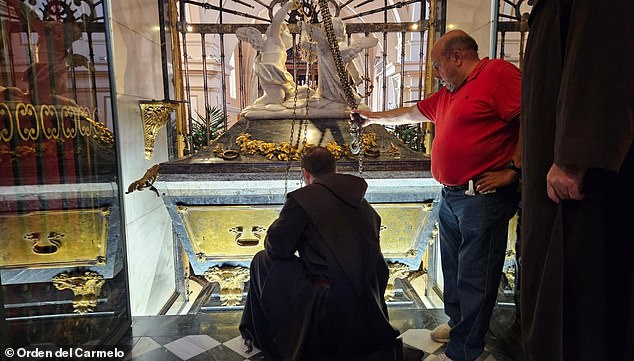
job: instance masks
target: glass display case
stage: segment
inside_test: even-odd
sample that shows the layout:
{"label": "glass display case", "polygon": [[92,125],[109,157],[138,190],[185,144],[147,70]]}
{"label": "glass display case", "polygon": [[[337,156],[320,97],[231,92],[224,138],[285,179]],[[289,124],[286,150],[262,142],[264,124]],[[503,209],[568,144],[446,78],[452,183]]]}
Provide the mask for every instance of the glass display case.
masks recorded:
{"label": "glass display case", "polygon": [[107,2],[86,0],[38,1],[7,0],[0,5],[0,174],[0,277],[3,294],[4,329],[8,332],[8,344],[15,346],[40,345],[113,345],[130,326],[131,322],[127,281],[125,249],[118,170],[118,160],[112,110],[111,68],[108,59],[110,41],[107,26]]}

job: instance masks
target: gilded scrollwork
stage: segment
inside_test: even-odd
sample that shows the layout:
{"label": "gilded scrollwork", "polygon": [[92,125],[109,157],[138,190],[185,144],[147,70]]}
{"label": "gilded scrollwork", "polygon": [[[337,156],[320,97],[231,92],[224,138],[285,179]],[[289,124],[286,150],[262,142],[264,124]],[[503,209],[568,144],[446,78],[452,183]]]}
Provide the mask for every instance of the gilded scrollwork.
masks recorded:
{"label": "gilded scrollwork", "polygon": [[40,132],[40,122],[38,121],[33,122],[35,127],[22,127],[22,123],[27,122],[31,122],[31,118],[32,119],[36,118],[37,113],[35,107],[31,104],[19,103],[15,111],[15,119],[19,136],[23,141],[36,140],[39,138]]}
{"label": "gilded scrollwork", "polygon": [[[0,129],[0,141],[7,143],[13,141],[16,135],[22,141],[26,142],[42,140],[52,140],[63,141],[76,138],[80,136],[93,138],[100,144],[110,148],[114,147],[114,134],[102,123],[89,118],[89,108],[69,105],[63,106],[45,104],[36,106],[19,102],[10,107],[8,103],[0,103],[0,116],[3,120],[4,128]],[[15,157],[28,153],[32,153],[31,149],[18,146],[11,152]]]}
{"label": "gilded scrollwork", "polygon": [[240,304],[242,300],[242,296],[245,283],[249,281],[250,277],[249,268],[238,266],[214,266],[205,271],[204,276],[209,282],[218,282],[220,289],[219,295],[222,306],[235,306]]}
{"label": "gilded scrollwork", "polygon": [[56,276],[52,279],[54,285],[57,290],[62,290],[69,289],[73,292],[74,296],[72,301],[75,313],[84,314],[89,312],[93,312],[97,305],[102,286],[106,283],[103,276],[93,271],[84,271],[78,270],[70,273],[63,273]]}
{"label": "gilded scrollwork", "polygon": [[[64,137],[68,139],[76,137],[78,132],[78,126],[77,124],[79,120],[78,113],[73,107],[67,106],[62,106],[62,130]],[[71,127],[67,128],[66,123],[67,120],[71,120]]]}
{"label": "gilded scrollwork", "polygon": [[144,133],[145,157],[147,159],[151,159],[153,155],[155,140],[158,133],[167,123],[170,113],[178,107],[178,104],[174,102],[164,101],[142,101],[140,104]]}
{"label": "gilded scrollwork", "polygon": [[9,142],[13,137],[14,129],[14,125],[11,119],[11,113],[10,109],[6,103],[0,103],[0,118],[8,118],[8,121],[3,122],[9,126],[7,128],[0,129],[0,140],[3,142]]}
{"label": "gilded scrollwork", "polygon": [[[61,127],[60,118],[57,111],[56,107],[48,105],[42,105],[40,108],[40,119],[41,125],[43,132],[44,138],[48,140],[53,139],[60,139]],[[47,120],[56,125],[55,127],[47,127]]]}
{"label": "gilded scrollwork", "polygon": [[395,283],[396,279],[405,279],[409,274],[409,268],[407,265],[397,262],[392,263],[388,263],[389,275],[388,281],[385,293],[385,300],[388,301],[394,300],[395,296]]}

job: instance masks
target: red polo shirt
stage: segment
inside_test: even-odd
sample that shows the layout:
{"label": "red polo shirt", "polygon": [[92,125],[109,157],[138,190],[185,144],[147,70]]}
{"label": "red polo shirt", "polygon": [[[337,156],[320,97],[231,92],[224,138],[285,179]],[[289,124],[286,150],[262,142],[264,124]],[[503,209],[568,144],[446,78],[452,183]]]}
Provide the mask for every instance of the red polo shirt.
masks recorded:
{"label": "red polo shirt", "polygon": [[501,169],[510,161],[518,141],[521,86],[521,74],[518,68],[505,60],[483,58],[461,86],[453,94],[444,87],[427,98],[419,101],[416,107],[435,124],[435,134],[431,154],[431,169],[433,177],[444,185],[462,185],[487,170]]}

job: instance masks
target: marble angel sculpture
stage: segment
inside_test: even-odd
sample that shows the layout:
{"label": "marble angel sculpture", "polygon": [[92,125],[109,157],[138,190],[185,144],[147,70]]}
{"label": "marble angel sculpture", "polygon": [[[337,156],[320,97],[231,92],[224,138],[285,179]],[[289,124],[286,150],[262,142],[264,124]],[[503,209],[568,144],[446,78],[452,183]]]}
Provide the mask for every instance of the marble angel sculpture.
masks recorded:
{"label": "marble angel sculpture", "polygon": [[[318,84],[316,93],[312,97],[312,101],[319,101],[323,99],[334,102],[346,104],[346,99],[345,92],[338,75],[334,59],[328,43],[327,36],[325,32],[322,28],[315,25],[302,23],[302,27],[303,31],[300,46],[311,53],[315,53],[318,66]],[[346,34],[345,25],[339,17],[333,17],[332,21],[342,60],[347,72],[351,79],[350,85],[354,87],[360,83],[362,79],[356,66],[353,61],[356,56],[363,50],[373,47],[377,44],[378,39],[371,37],[364,37],[353,40],[350,45],[345,44]],[[356,96],[356,103],[359,103],[360,97]]]}
{"label": "marble angel sculpture", "polygon": [[299,9],[299,4],[296,0],[292,0],[283,4],[273,17],[272,21],[265,34],[261,34],[255,27],[243,27],[236,29],[236,36],[241,40],[246,41],[259,52],[254,62],[254,71],[258,78],[264,94],[253,102],[252,107],[273,110],[284,109],[283,102],[293,98],[295,93],[295,83],[292,76],[286,69],[287,49],[292,47],[292,36],[284,20],[290,10]]}

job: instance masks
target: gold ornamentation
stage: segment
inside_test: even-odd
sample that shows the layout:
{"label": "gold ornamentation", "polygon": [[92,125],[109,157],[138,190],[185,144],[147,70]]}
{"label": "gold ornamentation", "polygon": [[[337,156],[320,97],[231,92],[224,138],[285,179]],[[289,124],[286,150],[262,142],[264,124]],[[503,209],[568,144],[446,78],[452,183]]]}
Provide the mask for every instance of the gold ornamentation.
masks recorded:
{"label": "gold ornamentation", "polygon": [[336,142],[334,141],[330,141],[332,142],[327,143],[325,147],[334,157],[336,159],[340,159],[347,149],[345,149]]}
{"label": "gold ornamentation", "polygon": [[262,235],[266,232],[267,228],[260,226],[251,226],[250,232],[251,238],[245,237],[244,226],[239,226],[233,227],[228,231],[236,234],[235,243],[242,247],[250,247],[258,245],[262,239]]}
{"label": "gold ornamentation", "polygon": [[156,164],[146,171],[146,172],[142,178],[134,182],[129,185],[126,194],[128,194],[134,191],[140,191],[146,188],[148,188],[156,193],[157,196],[161,196],[158,191],[152,184],[157,180],[159,174],[160,168],[160,164]]}
{"label": "gold ornamentation", "polygon": [[[12,104],[0,103],[0,118],[4,119],[3,123],[7,125],[7,128],[0,129],[0,141],[7,143],[13,141],[16,133],[20,140],[26,142],[41,140],[55,140],[63,142],[68,139],[74,139],[79,135],[95,139],[100,144],[110,147],[114,147],[114,135],[105,125],[90,118],[89,108],[76,106],[62,106],[46,104],[35,106],[31,104],[19,103]],[[18,144],[10,153],[17,157],[32,151],[22,149]]]}
{"label": "gold ornamentation", "polygon": [[507,267],[505,271],[504,270],[504,275],[506,279],[509,290],[515,290],[516,286],[515,282],[516,278],[516,266],[514,265],[510,265],[512,266]]}
{"label": "gold ornamentation", "polygon": [[[78,129],[79,113],[75,107],[67,106],[62,106],[62,133],[66,139],[75,138],[78,133]],[[66,122],[67,120],[71,120],[70,125],[72,127],[66,128]]]}
{"label": "gold ornamentation", "polygon": [[177,209],[178,214],[182,215],[187,214],[188,210],[188,208],[187,206],[179,205],[178,204]]}
{"label": "gold ornamentation", "polygon": [[[57,111],[56,107],[48,105],[42,105],[40,108],[40,119],[43,132],[45,139],[59,139],[61,131],[61,125],[60,118]],[[52,123],[56,125],[54,128],[48,128],[46,124],[46,119],[50,119]]]}
{"label": "gold ornamentation", "polygon": [[29,121],[32,119],[36,118],[36,111],[34,106],[30,104],[19,103],[15,111],[15,118],[17,126],[18,134],[23,141],[35,140],[39,137],[40,131],[40,122],[36,121],[32,122],[35,124],[35,128],[29,127],[22,127],[20,123]]}
{"label": "gold ornamentation", "polygon": [[186,211],[178,211],[187,233],[189,242],[191,243],[192,255],[199,262],[212,262],[219,264],[225,261],[250,261],[255,253],[263,248],[263,242],[266,230],[263,225],[269,226],[278,216],[281,206],[277,205],[263,206],[234,206],[224,205],[213,206],[187,206]]}
{"label": "gold ornamentation", "polygon": [[0,118],[4,118],[8,117],[10,119],[3,123],[8,124],[9,128],[4,128],[0,130],[0,141],[9,143],[13,137],[14,129],[14,125],[12,120],[11,113],[10,109],[6,103],[0,103]]}
{"label": "gold ornamentation", "polygon": [[78,271],[80,270],[69,273],[63,273],[56,276],[52,279],[54,285],[57,290],[62,290],[69,289],[74,293],[73,304],[74,312],[81,314],[93,311],[97,305],[101,289],[105,282],[104,277],[97,273],[92,271]]}
{"label": "gold ornamentation", "polygon": [[[265,156],[269,160],[275,159],[283,161],[294,160],[300,160],[302,151],[305,148],[314,146],[314,144],[303,142],[300,149],[286,142],[274,143],[251,139],[251,134],[247,133],[242,133],[236,137],[236,144],[240,147],[240,151],[245,154],[251,155],[258,154]],[[334,155],[335,159],[339,159],[344,155],[348,158],[352,159],[356,156],[350,150],[346,143],[342,146],[333,141],[324,146]],[[377,137],[375,132],[363,133],[363,151],[377,152]],[[218,154],[223,151],[222,145],[219,145],[214,148],[214,153]]]}
{"label": "gold ornamentation", "polygon": [[213,266],[204,273],[204,277],[210,282],[217,282],[220,287],[220,293],[219,291],[220,300],[223,306],[236,306],[240,304],[242,300],[242,295],[245,283],[249,281],[250,277],[249,268],[238,266]]}
{"label": "gold ornamentation", "polygon": [[46,238],[42,238],[40,232],[33,232],[27,233],[24,237],[27,241],[31,241],[33,243],[32,248],[33,253],[38,254],[53,254],[58,251],[62,244],[62,239],[64,238],[64,234],[57,232],[50,232]]}
{"label": "gold ornamentation", "polygon": [[144,131],[145,157],[148,160],[152,158],[153,154],[155,140],[158,133],[167,123],[169,115],[172,111],[178,108],[178,104],[174,102],[164,101],[141,101],[140,106]]}
{"label": "gold ornamentation", "polygon": [[388,153],[392,158],[396,159],[400,159],[401,157],[401,153],[399,149],[395,146],[393,142],[390,142],[390,147],[389,145]]}
{"label": "gold ornamentation", "polygon": [[[187,240],[191,245],[191,253],[192,261],[221,263],[228,261],[250,261],[255,253],[263,248],[263,241],[266,230],[264,226],[268,226],[278,217],[281,205],[255,206],[207,205],[208,206],[183,205],[176,208],[187,234]],[[418,254],[417,246],[424,236],[424,231],[433,207],[430,203],[385,203],[372,205],[382,218],[381,235],[381,248],[386,258],[393,259],[415,259]],[[260,240],[256,245],[255,239]]]}
{"label": "gold ornamentation", "polygon": [[0,269],[55,267],[80,266],[92,266],[104,263],[107,255],[108,237],[109,209],[95,208],[89,209],[40,211],[21,214],[12,214],[0,215],[0,232],[4,241],[3,246],[0,250]]}
{"label": "gold ornamentation", "polygon": [[251,140],[251,134],[247,133],[242,133],[236,137],[236,143],[240,148],[240,152],[251,155],[258,154],[264,155],[269,160],[275,158],[283,161],[292,160],[297,160],[301,157],[298,149],[287,142],[282,142],[278,144],[259,140]]}
{"label": "gold ornamentation", "polygon": [[389,276],[385,293],[385,300],[388,301],[394,300],[395,296],[395,281],[398,277],[398,279],[406,279],[409,273],[409,268],[407,265],[397,262],[393,263],[388,263]]}

